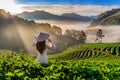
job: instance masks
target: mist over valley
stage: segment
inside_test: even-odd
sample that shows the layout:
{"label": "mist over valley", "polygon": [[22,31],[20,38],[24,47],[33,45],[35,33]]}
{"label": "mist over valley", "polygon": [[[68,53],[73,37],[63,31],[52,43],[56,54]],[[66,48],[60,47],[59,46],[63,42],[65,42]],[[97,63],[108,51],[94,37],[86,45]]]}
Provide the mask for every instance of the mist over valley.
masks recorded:
{"label": "mist over valley", "polygon": [[[70,46],[72,46],[81,43],[95,43],[96,35],[98,29],[102,29],[103,33],[105,36],[102,40],[102,42],[120,42],[120,36],[119,38],[120,30],[119,24],[117,24],[113,25],[115,22],[112,25],[111,22],[111,18],[107,18],[107,19],[106,23],[108,24],[103,24],[102,25],[103,21],[102,19],[106,18],[103,16],[108,16],[106,17],[112,16],[112,18],[114,18],[112,15],[116,14],[115,17],[119,14],[119,9],[113,10],[113,11],[115,13],[109,14],[112,12],[112,10],[107,12],[108,15],[104,15],[104,13],[103,13],[92,21],[86,21],[86,19],[80,19],[81,16],[79,15],[78,14],[79,18],[78,20],[77,16],[74,20],[72,16],[71,18],[71,14],[67,15],[67,19],[66,19],[64,14],[64,18],[59,16],[54,15],[49,13],[47,13],[47,15],[49,14],[46,19],[31,19],[23,18],[16,16],[12,15],[4,10],[2,9],[0,10],[1,12],[0,23],[2,24],[0,27],[0,31],[1,33],[0,38],[1,36],[0,44],[0,48],[2,49],[6,49],[17,50],[22,49],[30,53],[36,53],[35,51],[35,47],[32,46],[32,42],[35,36],[40,32],[46,32],[50,34],[52,39],[53,39],[57,46],[56,50],[49,51],[49,53],[57,53],[62,51],[66,49]],[[117,23],[118,22],[119,23],[119,19],[115,19]],[[50,15],[52,17],[49,19]],[[99,23],[99,20],[101,24],[97,24]],[[87,17],[83,16],[86,18],[89,18]],[[74,16],[76,16],[76,15],[75,13]],[[28,15],[24,16],[25,17]],[[17,45],[12,45],[15,44]],[[72,15],[73,17],[73,13]],[[7,19],[6,17],[7,15]],[[45,18],[44,16],[43,18]],[[68,18],[69,16],[69,20]],[[100,21],[101,19],[102,21]],[[101,16],[103,17],[100,17]]]}

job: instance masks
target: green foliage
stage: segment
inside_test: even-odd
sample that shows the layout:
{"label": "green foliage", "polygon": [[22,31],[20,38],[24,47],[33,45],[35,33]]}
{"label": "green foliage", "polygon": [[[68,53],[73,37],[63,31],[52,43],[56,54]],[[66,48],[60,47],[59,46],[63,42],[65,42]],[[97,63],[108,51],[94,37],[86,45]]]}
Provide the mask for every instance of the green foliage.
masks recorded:
{"label": "green foliage", "polygon": [[[49,57],[49,64],[46,64],[36,63],[36,57],[32,55],[24,55],[24,51],[22,50],[21,50],[18,52],[19,54],[16,53],[8,50],[0,50],[0,80],[114,80],[112,79],[119,80],[120,78],[120,59],[119,55],[117,56],[111,55],[113,54],[106,55],[106,49],[110,51],[112,51],[113,47],[114,47],[113,53],[114,51],[118,54],[120,50],[120,48],[119,44],[83,44],[81,45],[77,45],[67,49],[67,50],[62,53],[57,57],[57,55],[52,55],[54,60],[51,60]],[[110,48],[109,50],[108,48],[109,46]],[[105,48],[106,46],[107,48]]]}
{"label": "green foliage", "polygon": [[90,59],[75,61],[64,61],[60,60],[60,61],[51,60],[50,59],[49,64],[45,64],[37,63],[36,64],[35,59],[33,56],[25,55],[27,56],[22,56],[22,58],[21,59],[21,55],[17,54],[19,55],[11,54],[7,55],[5,54],[1,54],[0,57],[1,62],[0,63],[0,79],[5,80],[3,79],[14,80],[32,80],[30,79],[37,80],[82,80],[94,80],[94,79],[98,80],[119,79],[120,75],[120,58],[118,61],[114,61],[113,59],[113,62],[105,61],[107,62],[100,60],[102,61],[97,61],[93,59],[89,60]]}
{"label": "green foliage", "polygon": [[118,55],[116,53],[116,47],[112,47],[111,49],[111,53],[114,55]]}
{"label": "green foliage", "polygon": [[120,55],[120,47],[117,47],[116,50],[117,55]]}

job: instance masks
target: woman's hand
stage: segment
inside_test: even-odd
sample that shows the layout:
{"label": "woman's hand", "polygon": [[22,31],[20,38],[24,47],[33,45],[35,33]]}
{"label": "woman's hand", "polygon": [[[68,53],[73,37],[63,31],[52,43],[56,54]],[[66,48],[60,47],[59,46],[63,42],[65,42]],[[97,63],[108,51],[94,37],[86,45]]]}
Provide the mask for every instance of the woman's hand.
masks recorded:
{"label": "woman's hand", "polygon": [[[47,38],[48,44],[46,44],[47,48],[51,49],[55,49],[55,45],[53,41],[49,38],[48,40]],[[50,44],[49,45],[49,43],[50,43]]]}
{"label": "woman's hand", "polygon": [[47,40],[50,42],[52,42],[52,40],[50,39]]}

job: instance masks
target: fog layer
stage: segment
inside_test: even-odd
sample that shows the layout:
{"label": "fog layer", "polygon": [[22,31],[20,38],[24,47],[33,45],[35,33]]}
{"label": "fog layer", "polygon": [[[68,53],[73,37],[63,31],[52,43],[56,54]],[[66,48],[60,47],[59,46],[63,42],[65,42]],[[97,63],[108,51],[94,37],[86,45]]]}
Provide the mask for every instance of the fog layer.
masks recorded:
{"label": "fog layer", "polygon": [[119,26],[115,25],[113,26],[99,26],[86,28],[85,31],[87,34],[87,42],[95,42],[97,30],[100,29],[102,29],[103,33],[105,36],[103,39],[103,42],[107,42],[105,43],[110,42],[120,42],[120,26],[118,25]]}

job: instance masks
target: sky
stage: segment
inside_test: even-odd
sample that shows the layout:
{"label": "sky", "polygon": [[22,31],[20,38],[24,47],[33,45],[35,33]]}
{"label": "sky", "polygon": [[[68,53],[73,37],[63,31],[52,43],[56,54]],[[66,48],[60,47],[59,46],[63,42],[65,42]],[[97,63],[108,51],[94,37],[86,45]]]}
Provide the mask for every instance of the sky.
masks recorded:
{"label": "sky", "polygon": [[[120,0],[0,0],[0,8],[2,8],[12,13],[13,14],[17,14],[23,12],[23,11],[27,11],[31,12],[37,10],[43,10],[51,13],[54,14],[60,15],[64,13],[75,13],[86,16],[99,15],[99,14],[104,12],[105,11],[110,10],[114,8],[120,8]],[[6,6],[6,3],[10,3],[8,4]]]}
{"label": "sky", "polygon": [[75,4],[80,5],[120,5],[120,0],[15,0],[19,3],[28,4],[32,3],[43,4],[68,4],[77,5]]}

